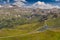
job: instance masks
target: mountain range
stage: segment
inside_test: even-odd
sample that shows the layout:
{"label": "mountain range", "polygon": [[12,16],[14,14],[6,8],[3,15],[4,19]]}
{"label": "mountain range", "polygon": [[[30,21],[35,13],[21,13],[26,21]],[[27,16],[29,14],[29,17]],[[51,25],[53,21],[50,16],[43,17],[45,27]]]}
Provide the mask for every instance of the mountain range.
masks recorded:
{"label": "mountain range", "polygon": [[10,8],[15,7],[13,5],[20,7],[32,8],[35,8],[46,9],[58,8],[60,8],[59,6],[55,6],[50,4],[48,4],[44,2],[37,1],[37,2],[31,5],[26,5],[24,1],[18,0],[20,1],[17,1],[11,5],[9,2],[11,2],[9,0],[8,1],[4,1],[4,5],[0,5],[0,9],[2,7],[8,8],[6,7]]}

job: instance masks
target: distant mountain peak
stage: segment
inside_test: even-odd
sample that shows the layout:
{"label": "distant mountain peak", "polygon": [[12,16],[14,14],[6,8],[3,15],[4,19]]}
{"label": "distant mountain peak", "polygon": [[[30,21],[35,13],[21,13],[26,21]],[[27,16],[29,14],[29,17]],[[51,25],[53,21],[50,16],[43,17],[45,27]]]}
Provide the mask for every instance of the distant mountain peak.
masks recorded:
{"label": "distant mountain peak", "polygon": [[60,8],[59,6],[54,6],[50,4],[47,4],[43,2],[37,1],[39,2],[34,3],[32,6],[33,8],[37,8],[46,9],[58,8]]}

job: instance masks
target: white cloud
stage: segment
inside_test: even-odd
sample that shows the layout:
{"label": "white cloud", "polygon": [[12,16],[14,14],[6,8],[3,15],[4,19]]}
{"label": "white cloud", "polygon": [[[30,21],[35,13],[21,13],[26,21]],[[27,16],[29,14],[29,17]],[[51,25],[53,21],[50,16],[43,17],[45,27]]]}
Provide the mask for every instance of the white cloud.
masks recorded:
{"label": "white cloud", "polygon": [[20,7],[25,5],[25,3],[22,3],[27,1],[23,0],[14,0],[17,1],[13,4],[19,6]]}
{"label": "white cloud", "polygon": [[60,1],[60,0],[54,0],[56,1]]}
{"label": "white cloud", "polygon": [[25,7],[30,8],[28,7],[32,8],[36,8],[47,9],[56,8],[60,8],[59,6],[54,6],[51,4],[47,4],[43,2],[41,2],[39,1],[31,5],[27,6],[26,5],[26,4],[22,2],[26,2],[26,0],[14,0],[17,1],[13,4],[16,5],[19,7]]}

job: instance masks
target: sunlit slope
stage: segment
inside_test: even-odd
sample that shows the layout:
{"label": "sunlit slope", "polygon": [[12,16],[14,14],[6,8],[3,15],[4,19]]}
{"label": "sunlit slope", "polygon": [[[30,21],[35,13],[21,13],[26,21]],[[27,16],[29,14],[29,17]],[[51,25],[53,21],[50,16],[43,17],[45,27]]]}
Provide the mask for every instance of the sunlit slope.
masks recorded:
{"label": "sunlit slope", "polygon": [[21,30],[25,30],[29,32],[30,32],[42,27],[43,25],[44,27],[44,22],[37,22],[35,23],[26,24],[19,26],[16,27],[16,28]]}
{"label": "sunlit slope", "polygon": [[9,37],[5,38],[0,38],[0,40],[60,40],[60,32],[48,31],[44,31],[46,32],[42,32],[30,34],[22,36]]}
{"label": "sunlit slope", "polygon": [[28,32],[25,31],[19,30],[14,29],[16,30],[12,29],[14,30],[10,29],[2,29],[4,30],[0,30],[0,37],[4,37],[11,36],[20,35]]}
{"label": "sunlit slope", "polygon": [[36,30],[44,25],[44,24],[41,23],[40,25],[40,22],[38,22],[36,23],[26,24],[18,26],[15,28],[14,29],[4,28],[0,30],[0,37],[1,37],[14,36],[24,34],[36,31]]}

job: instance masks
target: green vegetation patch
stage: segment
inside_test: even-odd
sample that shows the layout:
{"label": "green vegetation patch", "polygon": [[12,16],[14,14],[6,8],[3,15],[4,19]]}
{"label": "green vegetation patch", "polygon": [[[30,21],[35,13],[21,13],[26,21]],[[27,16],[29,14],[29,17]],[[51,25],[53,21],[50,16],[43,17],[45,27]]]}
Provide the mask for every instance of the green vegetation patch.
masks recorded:
{"label": "green vegetation patch", "polygon": [[51,27],[60,27],[60,18],[56,18],[54,19],[50,19],[46,21],[47,25]]}
{"label": "green vegetation patch", "polygon": [[60,40],[60,32],[47,31],[43,32],[35,33],[23,36],[19,36],[11,37],[4,38],[0,38],[2,40]]}

